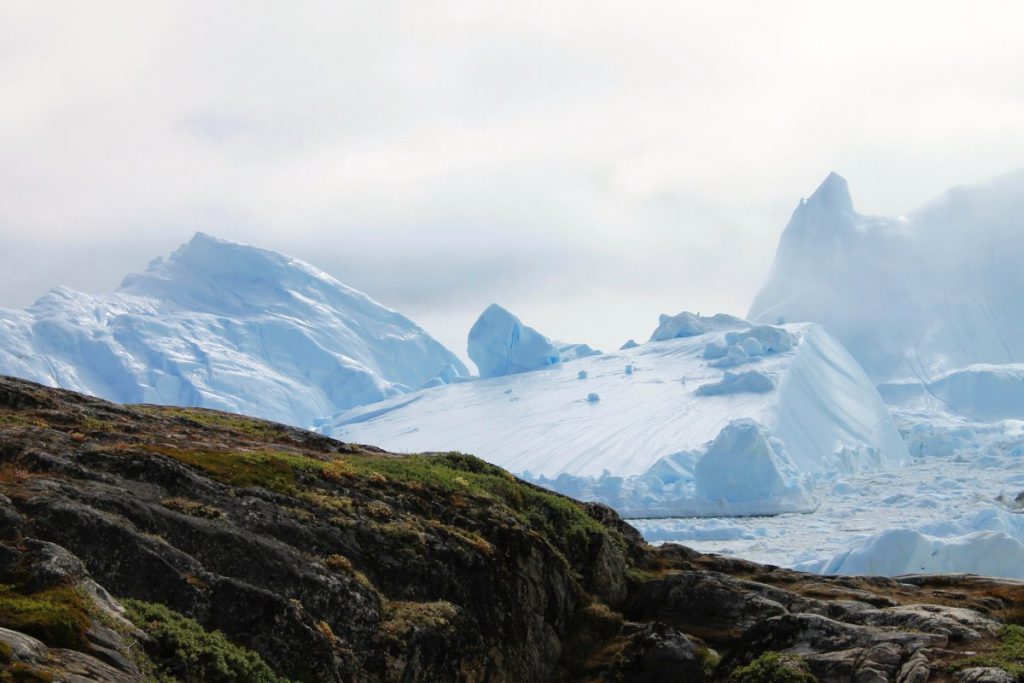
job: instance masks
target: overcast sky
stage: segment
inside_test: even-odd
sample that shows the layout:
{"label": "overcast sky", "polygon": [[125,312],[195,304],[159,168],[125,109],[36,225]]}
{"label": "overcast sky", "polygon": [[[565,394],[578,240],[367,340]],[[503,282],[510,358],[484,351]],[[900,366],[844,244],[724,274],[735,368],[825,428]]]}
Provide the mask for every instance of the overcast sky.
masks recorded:
{"label": "overcast sky", "polygon": [[57,283],[92,292],[113,291],[123,276],[184,242],[197,230],[297,255],[411,317],[464,357],[466,333],[480,310],[495,300],[550,337],[608,348],[651,334],[660,312],[745,312],[770,266],[779,234],[799,199],[810,194],[831,169],[846,176],[862,213],[904,213],[954,184],[977,182],[1024,166],[1024,4],[1017,2],[779,2],[435,2],[431,0],[336,2],[73,2],[0,0],[0,307],[23,307]]}

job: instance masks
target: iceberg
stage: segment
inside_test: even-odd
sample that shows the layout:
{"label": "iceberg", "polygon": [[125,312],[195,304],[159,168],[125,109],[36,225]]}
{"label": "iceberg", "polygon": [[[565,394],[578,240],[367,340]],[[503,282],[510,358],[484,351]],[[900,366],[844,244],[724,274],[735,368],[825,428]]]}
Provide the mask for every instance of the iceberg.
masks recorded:
{"label": "iceberg", "polygon": [[468,355],[477,366],[481,377],[495,377],[526,372],[559,363],[562,358],[561,351],[549,339],[532,328],[523,324],[516,316],[497,304],[491,304],[479,317],[470,330],[468,341]]}
{"label": "iceberg", "polygon": [[952,537],[935,537],[910,529],[890,529],[855,544],[853,548],[840,553],[830,559],[817,563],[801,565],[800,569],[825,574],[892,576],[920,573],[967,573],[1014,578],[1024,578],[1024,544],[1008,534],[1000,531],[980,531]]}
{"label": "iceberg", "polygon": [[863,215],[855,211],[846,180],[832,172],[811,196],[799,203],[782,235],[770,275],[751,306],[748,316],[753,321],[771,324],[779,320],[819,323],[837,337],[876,382],[912,380],[924,385],[949,372],[978,364],[1024,363],[1024,226],[1024,169],[981,185],[954,188],[907,216],[881,217]]}
{"label": "iceberg", "polygon": [[[607,503],[629,517],[697,515],[750,515],[813,510],[818,504],[809,487],[815,479],[847,472],[884,470],[908,461],[907,449],[875,387],[854,360],[824,329],[814,324],[786,325],[768,332],[733,318],[727,326],[691,336],[678,337],[542,367],[546,369],[441,386],[409,396],[386,399],[378,404],[343,411],[318,427],[324,433],[348,441],[377,444],[395,451],[465,450],[546,487],[575,497]],[[733,342],[763,336],[770,351],[750,359],[734,391],[709,392],[700,388],[724,382],[725,374],[703,357],[708,343],[726,344],[725,334],[734,332]],[[730,468],[760,472],[755,482],[726,475]],[[588,392],[600,400],[586,400]]]}
{"label": "iceberg", "polygon": [[154,260],[145,272],[128,276],[115,294],[91,295],[64,288],[55,288],[24,310],[0,310],[0,372],[121,402],[198,406],[258,416],[306,428],[333,412],[407,392],[437,377],[446,382],[469,373],[459,359],[413,322],[305,262],[277,253],[198,234],[167,258]]}

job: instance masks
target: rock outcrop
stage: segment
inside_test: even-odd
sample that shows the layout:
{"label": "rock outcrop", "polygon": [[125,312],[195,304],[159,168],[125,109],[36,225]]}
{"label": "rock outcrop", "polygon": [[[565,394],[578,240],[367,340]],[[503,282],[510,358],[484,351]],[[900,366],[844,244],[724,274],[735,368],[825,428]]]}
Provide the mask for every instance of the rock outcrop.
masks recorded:
{"label": "rock outcrop", "polygon": [[207,410],[121,405],[0,377],[0,680],[111,681],[539,681],[546,680],[669,681],[1003,681],[1020,675],[1017,622],[1024,613],[1024,583],[967,576],[915,576],[896,579],[820,577],[703,554],[673,545],[650,547],[608,507],[576,502],[518,480],[496,467],[462,454],[397,455],[262,421]]}

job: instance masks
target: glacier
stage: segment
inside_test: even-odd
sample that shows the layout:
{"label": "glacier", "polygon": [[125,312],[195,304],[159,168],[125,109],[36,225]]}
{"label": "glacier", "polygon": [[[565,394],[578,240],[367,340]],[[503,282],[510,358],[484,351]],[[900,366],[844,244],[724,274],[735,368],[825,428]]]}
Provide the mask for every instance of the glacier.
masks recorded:
{"label": "glacier", "polygon": [[469,375],[464,363],[413,322],[312,266],[294,258],[199,233],[165,259],[154,260],[145,272],[129,275],[114,294],[92,295],[57,287],[23,310],[0,310],[0,372],[121,402],[199,406],[258,416],[305,427],[336,411],[408,392],[435,378],[452,378]]}
{"label": "glacier", "polygon": [[[896,467],[909,459],[906,447],[871,381],[842,346],[818,325],[756,326],[734,318],[705,331],[642,344],[608,353],[565,361],[528,372],[445,385],[342,412],[318,426],[319,431],[344,440],[377,444],[395,451],[438,451],[459,447],[544,486],[578,498],[607,503],[629,517],[687,515],[751,515],[813,510],[819,503],[810,490],[816,477]],[[741,375],[718,367],[705,358],[706,347],[748,347]],[[741,482],[735,472],[759,471],[760,475]],[[707,389],[725,384],[728,390]]]}

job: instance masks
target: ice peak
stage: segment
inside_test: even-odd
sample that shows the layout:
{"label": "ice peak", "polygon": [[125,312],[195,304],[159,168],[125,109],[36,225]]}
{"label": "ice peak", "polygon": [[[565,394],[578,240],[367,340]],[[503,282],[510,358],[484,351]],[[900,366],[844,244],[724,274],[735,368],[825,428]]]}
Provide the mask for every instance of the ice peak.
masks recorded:
{"label": "ice peak", "polygon": [[834,171],[829,173],[825,179],[808,199],[801,203],[805,206],[811,206],[836,212],[844,212],[853,213],[854,209],[847,181]]}
{"label": "ice peak", "polygon": [[215,237],[202,232],[196,232],[189,241],[181,245],[166,258],[154,259],[144,272],[127,275],[119,289],[121,293],[152,296],[180,301],[202,291],[215,289],[219,291],[229,290],[239,294],[253,295],[256,289],[278,289],[285,286],[312,280],[321,280],[331,285],[342,286],[330,277],[305,263],[279,253]]}
{"label": "ice peak", "polygon": [[481,377],[493,377],[530,371],[560,362],[560,353],[547,337],[523,323],[513,314],[499,305],[492,303],[480,316],[471,328],[468,339],[468,354],[479,370]]}

